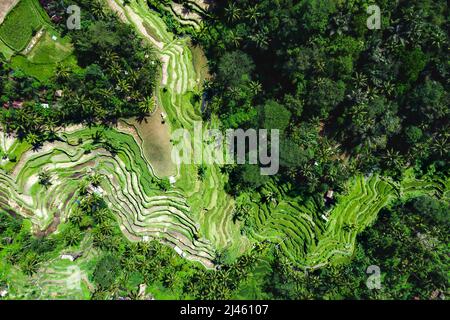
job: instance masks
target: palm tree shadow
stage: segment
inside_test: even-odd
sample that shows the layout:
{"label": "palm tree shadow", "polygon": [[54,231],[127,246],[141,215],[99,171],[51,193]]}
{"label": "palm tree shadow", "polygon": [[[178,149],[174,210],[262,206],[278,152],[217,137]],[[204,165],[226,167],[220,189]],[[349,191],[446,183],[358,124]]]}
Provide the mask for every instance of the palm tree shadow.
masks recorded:
{"label": "palm tree shadow", "polygon": [[32,144],[32,148],[33,152],[37,152],[43,147],[43,143],[42,142],[39,142]]}
{"label": "palm tree shadow", "polygon": [[144,121],[146,125],[148,122],[148,117],[151,115],[147,114],[141,114],[137,116],[135,120],[140,124],[142,124]]}

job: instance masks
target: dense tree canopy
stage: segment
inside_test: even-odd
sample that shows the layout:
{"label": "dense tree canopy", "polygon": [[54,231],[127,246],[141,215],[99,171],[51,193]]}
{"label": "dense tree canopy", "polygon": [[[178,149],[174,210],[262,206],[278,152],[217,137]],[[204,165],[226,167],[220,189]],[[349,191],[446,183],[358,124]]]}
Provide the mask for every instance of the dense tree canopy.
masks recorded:
{"label": "dense tree canopy", "polygon": [[[439,158],[448,160],[448,67],[445,50],[448,39],[445,25],[447,10],[446,2],[425,0],[402,2],[378,1],[381,11],[381,30],[371,30],[365,25],[370,15],[365,10],[373,1],[347,1],[343,2],[306,0],[258,1],[242,0],[219,2],[214,8],[214,15],[205,21],[206,26],[197,38],[207,51],[212,69],[217,75],[210,87],[210,110],[221,115],[223,127],[271,127],[274,120],[283,122],[282,150],[290,150],[295,156],[282,153],[285,165],[293,161],[304,166],[318,162],[319,154],[314,145],[326,138],[329,144],[336,147],[336,151],[326,163],[339,170],[371,172],[382,170],[396,177],[403,165],[418,166],[425,169]],[[320,162],[308,175],[301,166],[284,166],[282,171],[287,180],[301,186],[305,180],[311,185],[319,185],[318,180],[338,189],[342,180],[331,181],[322,175],[324,167]],[[308,152],[304,152],[296,140],[301,135],[309,135]],[[253,117],[255,110],[261,120],[265,110],[272,113],[274,118],[255,122]],[[287,108],[291,114],[289,125],[284,126]],[[304,129],[313,127],[315,138]],[[441,164],[437,166],[438,170],[446,170]]]}

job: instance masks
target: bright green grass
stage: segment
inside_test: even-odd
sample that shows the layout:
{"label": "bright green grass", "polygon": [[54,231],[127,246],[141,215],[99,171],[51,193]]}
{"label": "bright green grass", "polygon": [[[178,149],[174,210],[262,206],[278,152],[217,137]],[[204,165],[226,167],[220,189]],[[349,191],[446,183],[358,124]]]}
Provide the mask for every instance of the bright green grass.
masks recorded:
{"label": "bright green grass", "polygon": [[[24,141],[22,141],[16,140],[9,150],[5,151],[8,156],[14,156],[17,160],[17,161],[21,158],[22,154],[31,149],[32,146],[28,143]],[[2,169],[8,172],[13,169],[17,162],[14,162],[8,161],[2,165],[0,165],[0,169]]]}
{"label": "bright green grass", "polygon": [[38,5],[35,0],[21,0],[7,16],[0,28],[0,37],[4,42],[4,43],[17,52],[23,50],[27,45],[31,39],[34,33],[36,33],[45,23],[43,18],[38,10],[39,10],[36,6]]}
{"label": "bright green grass", "polygon": [[[21,55],[17,55],[12,58],[11,64],[14,69],[20,69],[25,73],[38,79],[39,80],[44,81],[50,79],[54,75],[57,65],[56,63],[40,64],[33,63],[25,57]],[[68,66],[74,69],[78,68],[76,58],[71,55],[66,59],[62,61],[63,64]]]}
{"label": "bright green grass", "polygon": [[[49,28],[48,28],[41,37],[30,52],[26,56],[22,55],[17,55],[12,58],[11,61],[13,68],[20,69],[26,73],[42,81],[50,78],[54,75],[58,62],[71,68],[72,70],[79,69],[75,56],[73,54],[73,49],[69,37],[61,38],[57,32]],[[56,40],[55,40],[51,37],[56,37]]]}
{"label": "bright green grass", "polygon": [[[0,60],[4,58],[5,60],[9,61],[14,54],[14,51],[1,40],[1,37],[0,40]],[[3,54],[3,58],[2,56]]]}
{"label": "bright green grass", "polygon": [[[33,63],[38,64],[48,64],[62,61],[68,58],[72,54],[73,50],[70,39],[66,38],[60,38],[56,32],[52,31],[45,31],[44,35],[28,55],[29,60]],[[51,39],[55,35],[56,40]]]}

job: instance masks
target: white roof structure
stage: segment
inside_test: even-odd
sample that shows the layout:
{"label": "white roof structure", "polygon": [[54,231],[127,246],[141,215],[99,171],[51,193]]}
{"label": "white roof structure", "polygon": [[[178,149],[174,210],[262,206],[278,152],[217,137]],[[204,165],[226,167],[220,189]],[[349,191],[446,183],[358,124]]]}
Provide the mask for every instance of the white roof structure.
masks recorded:
{"label": "white roof structure", "polygon": [[99,186],[95,187],[92,187],[92,192],[96,193],[98,195],[102,195],[104,194],[104,190]]}
{"label": "white roof structure", "polygon": [[175,246],[174,249],[176,252],[178,254],[183,257],[187,256],[186,255],[179,247]]}
{"label": "white roof structure", "polygon": [[175,184],[176,182],[176,178],[174,176],[170,176],[169,178],[169,182],[172,184]]}
{"label": "white roof structure", "polygon": [[61,255],[61,259],[64,260],[69,260],[73,262],[74,261],[74,257],[71,255]]}

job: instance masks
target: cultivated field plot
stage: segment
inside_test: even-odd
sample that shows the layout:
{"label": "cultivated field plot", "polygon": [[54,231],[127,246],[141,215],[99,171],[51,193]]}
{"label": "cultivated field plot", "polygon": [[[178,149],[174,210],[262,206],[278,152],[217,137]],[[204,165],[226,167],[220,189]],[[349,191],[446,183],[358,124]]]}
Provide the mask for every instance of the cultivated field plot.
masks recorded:
{"label": "cultivated field plot", "polygon": [[3,23],[4,20],[6,16],[14,7],[19,1],[20,0],[3,0],[1,1],[0,2],[0,24]]}
{"label": "cultivated field plot", "polygon": [[30,52],[27,56],[29,60],[33,63],[38,64],[49,64],[62,61],[70,56],[72,52],[72,47],[70,43],[67,39],[61,39],[56,35],[48,31],[44,31],[44,35],[40,39],[39,41]]}
{"label": "cultivated field plot", "polygon": [[34,0],[21,0],[5,18],[0,27],[0,38],[4,43],[17,52],[23,50],[27,45],[31,39],[44,25],[45,21],[38,3]]}
{"label": "cultivated field plot", "polygon": [[41,30],[42,34],[30,50],[24,54],[18,54],[12,57],[11,62],[13,67],[21,69],[24,72],[41,80],[45,80],[53,76],[55,70],[58,63],[68,66],[74,70],[78,68],[76,59],[73,53],[73,48],[68,38],[60,38],[58,33],[51,29],[47,28]]}
{"label": "cultivated field plot", "polygon": [[349,193],[339,197],[337,203],[330,212],[324,214],[317,204],[311,201],[299,205],[302,199],[290,199],[284,190],[278,190],[274,192],[275,185],[269,185],[262,191],[268,195],[273,194],[284,195],[279,198],[270,200],[241,198],[238,202],[247,206],[247,210],[252,217],[247,228],[254,239],[261,241],[265,240],[275,244],[277,249],[299,267],[309,269],[316,269],[329,264],[338,265],[349,261],[354,252],[357,235],[374,223],[380,210],[395,199],[412,197],[426,194],[440,198],[445,197],[449,189],[449,181],[433,181],[417,180],[411,175],[407,176],[402,183],[395,183],[391,180],[383,179],[377,175],[369,177],[359,176],[348,182]]}

